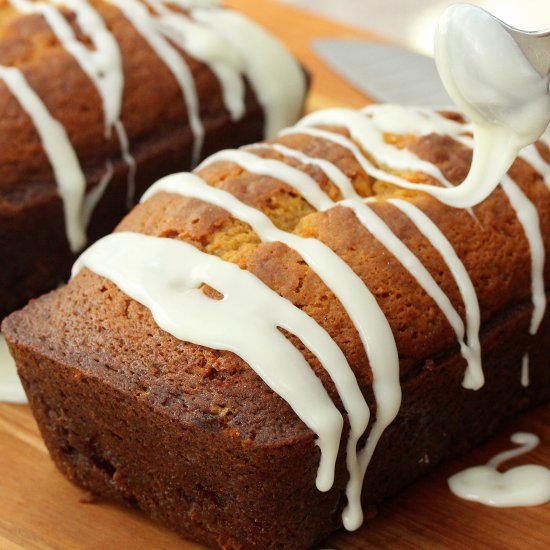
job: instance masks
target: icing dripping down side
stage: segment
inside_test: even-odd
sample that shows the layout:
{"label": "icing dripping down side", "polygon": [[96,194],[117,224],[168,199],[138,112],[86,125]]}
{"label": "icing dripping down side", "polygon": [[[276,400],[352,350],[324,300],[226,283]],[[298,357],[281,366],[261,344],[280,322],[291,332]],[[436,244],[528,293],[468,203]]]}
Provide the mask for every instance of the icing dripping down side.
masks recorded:
{"label": "icing dripping down side", "polygon": [[440,254],[450,271],[457,285],[465,306],[467,331],[466,329],[467,343],[459,339],[462,354],[467,361],[468,365],[463,382],[464,387],[470,389],[480,389],[484,383],[484,376],[481,361],[481,347],[479,338],[480,322],[480,308],[476,292],[468,272],[451,244],[437,226],[432,222],[430,218],[417,207],[411,203],[400,199],[389,199],[389,201],[409,218]]}
{"label": "icing dripping down side", "polygon": [[521,446],[517,449],[503,452],[496,456],[485,465],[469,468],[452,476],[448,481],[449,487],[454,494],[464,499],[479,502],[486,505],[497,507],[533,506],[543,504],[550,501],[550,469],[539,465],[524,465],[515,467],[503,472],[498,471],[499,466],[506,461],[529,452],[539,444],[539,438],[534,434],[519,432],[512,435],[511,442]]}
{"label": "icing dripping down side", "polygon": [[[311,164],[319,167],[331,181],[337,185],[344,199],[334,204],[351,208],[361,223],[397,258],[438,305],[454,328],[460,342],[464,335],[463,323],[447,298],[437,284],[410,250],[405,247],[402,241],[395,236],[390,229],[367,205],[372,199],[363,200],[354,190],[351,181],[337,166],[327,160],[311,157],[301,152],[279,144],[258,144],[246,147],[250,149],[272,149],[288,157],[293,158],[306,165]],[[479,339],[480,313],[476,293],[468,273],[449,242],[437,227],[423,212],[407,201],[389,198],[389,202],[401,209],[404,214],[408,215],[418,228],[443,257],[456,281],[465,304],[468,328],[468,344],[461,342],[461,349],[469,365],[466,386],[474,389],[483,386],[483,374],[481,368],[481,353]],[[326,137],[326,133],[321,130],[320,137]]]}
{"label": "icing dripping down side", "polygon": [[[208,65],[217,77],[222,87],[222,93],[225,106],[234,121],[239,119],[245,114],[245,89],[241,74],[244,70],[241,58],[228,42],[218,33],[184,15],[171,11],[164,0],[147,0],[148,4],[152,6],[159,15],[157,22],[159,30],[167,37],[192,57]],[[201,5],[194,6],[181,6],[187,9]]]}
{"label": "icing dripping down side", "polygon": [[77,156],[65,129],[49,112],[46,106],[28,83],[23,73],[17,68],[0,66],[0,78],[5,84],[31,119],[39,135],[51,166],[58,186],[58,191],[63,203],[67,238],[72,251],[76,252],[82,249],[86,242],[86,236],[82,221],[82,209],[86,184],[86,180]]}
{"label": "icing dripping down side", "polygon": [[90,49],[78,40],[72,27],[61,11],[51,4],[26,0],[8,0],[20,12],[25,14],[32,13],[41,14],[66,51],[76,60],[95,86],[102,100],[105,120],[106,132],[108,136],[111,128],[119,118],[121,109],[124,81],[122,70],[122,60],[118,43],[97,11],[84,0],[52,0],[57,5],[66,7],[75,13],[77,22],[82,31],[91,39],[94,49]]}
{"label": "icing dripping down side", "polygon": [[535,145],[530,145],[522,150],[519,156],[530,164],[535,170],[541,174],[547,187],[550,191],[550,165],[546,163],[537,149]]}
{"label": "icing dripping down side", "polygon": [[[479,341],[480,314],[478,301],[475,290],[467,272],[452,246],[433,222],[418,209],[408,202],[400,200],[389,200],[411,218],[417,227],[438,251],[448,265],[460,291],[465,304],[467,323],[467,332],[468,344],[464,340],[464,324],[447,297],[418,259],[374,212],[356,192],[350,179],[335,165],[327,160],[311,157],[301,152],[283,145],[263,143],[246,147],[250,150],[271,149],[283,155],[297,160],[305,165],[314,165],[320,168],[325,174],[339,188],[344,200],[333,204],[351,209],[364,227],[394,255],[436,303],[444,314],[455,331],[462,353],[468,364],[463,386],[472,389],[478,389],[485,383],[481,363],[481,349]],[[283,179],[281,172],[271,174],[279,179]],[[327,133],[321,130],[320,137],[325,138]],[[303,195],[302,188],[293,187]],[[346,148],[350,145],[344,141]]]}
{"label": "icing dripping down side", "polygon": [[530,383],[529,376],[529,354],[527,353],[523,356],[522,360],[521,375],[521,385],[524,387],[529,387]]}
{"label": "icing dripping down side", "polygon": [[[225,9],[210,9],[219,4],[214,2],[193,2],[165,0],[146,0],[161,15],[156,22],[160,31],[193,57],[207,64],[220,81],[225,105],[234,121],[240,119],[245,111],[244,99],[245,87],[241,75],[245,75],[254,89],[265,115],[264,137],[274,137],[279,130],[295,122],[300,115],[306,91],[306,79],[303,70],[284,45],[251,20],[237,12]],[[189,10],[189,18],[171,10],[170,3]]]}
{"label": "icing dripping down side", "polygon": [[544,277],[545,249],[537,210],[533,203],[529,200],[520,188],[507,174],[502,180],[501,185],[511,204],[516,213],[518,219],[522,226],[529,245],[531,256],[532,290],[533,311],[529,331],[533,335],[537,333],[544,316],[547,304]]}
{"label": "icing dripping down side", "polygon": [[83,208],[83,214],[82,214],[85,227],[89,225],[94,211],[105,192],[112,179],[114,172],[113,164],[107,160],[105,173],[97,185],[88,192],[85,198]]}

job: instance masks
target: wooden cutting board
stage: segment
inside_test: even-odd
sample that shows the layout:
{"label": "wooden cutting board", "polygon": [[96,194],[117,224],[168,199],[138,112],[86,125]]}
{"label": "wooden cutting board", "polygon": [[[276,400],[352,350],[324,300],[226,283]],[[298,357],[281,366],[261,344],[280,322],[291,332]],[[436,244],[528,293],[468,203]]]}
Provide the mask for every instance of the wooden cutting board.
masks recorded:
{"label": "wooden cutting board", "polygon": [[[92,503],[90,496],[67,481],[54,467],[42,442],[28,407],[0,404],[0,550],[24,549],[97,550],[199,550],[200,546],[184,541],[175,534],[137,512],[104,502]],[[459,460],[447,464],[379,509],[378,515],[355,533],[340,533],[322,546],[339,550],[384,548],[391,549],[470,549],[475,548],[550,549],[550,505],[521,509],[494,509],[460,500],[452,495],[445,482],[449,475],[465,467],[483,463],[495,454],[510,447],[509,436],[517,430],[537,432],[543,444],[528,456],[517,459],[515,463],[529,462],[550,465],[550,410],[542,407],[512,422],[501,430],[489,443]],[[308,110],[339,105],[358,107],[368,102],[367,98],[333,74],[311,50],[309,44],[314,37],[373,37],[291,8],[263,0],[227,0],[228,4],[248,14],[283,39],[314,76]]]}

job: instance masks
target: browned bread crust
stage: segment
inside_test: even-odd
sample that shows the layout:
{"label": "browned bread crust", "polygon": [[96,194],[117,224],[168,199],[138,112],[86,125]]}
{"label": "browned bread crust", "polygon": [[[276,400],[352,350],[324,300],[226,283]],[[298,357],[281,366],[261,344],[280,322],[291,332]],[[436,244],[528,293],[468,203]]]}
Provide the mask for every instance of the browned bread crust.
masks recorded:
{"label": "browned bread crust", "polygon": [[[57,192],[55,178],[33,123],[5,85],[0,80],[0,103],[2,114],[0,121],[0,256],[4,259],[0,275],[0,318],[26,303],[28,299],[57,286],[67,275],[74,257],[70,252],[65,234],[62,204]],[[73,57],[63,48],[42,16],[36,14],[22,15],[13,10],[6,0],[0,0],[0,64],[19,68],[55,118],[64,126],[75,149],[86,176],[88,190],[96,185],[104,173],[106,159],[113,162],[116,174],[96,209],[88,233],[90,243],[111,231],[126,212],[127,165],[122,161],[120,147],[115,131],[110,139],[106,139],[101,100],[95,87]],[[136,199],[149,185],[164,175],[190,168],[193,137],[181,89],[171,72],[119,10],[101,0],[91,0],[120,44],[125,82],[121,119],[127,131],[132,152],[137,162]],[[218,150],[256,141],[263,136],[264,116],[256,97],[247,83],[245,116],[233,123],[224,105],[219,81],[209,68],[181,51],[193,74],[200,100],[200,114],[205,130],[203,158]],[[76,24],[72,21],[73,28],[80,33]]]}
{"label": "browned bread crust", "polygon": [[[179,530],[184,536],[225,548],[307,548],[339,527],[347,478],[344,448],[340,451],[334,488],[323,494],[314,485],[319,456],[314,435],[238,356],[179,341],[159,328],[146,308],[126,296],[111,282],[85,269],[68,286],[42,297],[11,316],[2,324],[42,433],[56,464],[70,479],[95,492],[137,506]],[[404,268],[344,207],[318,212],[281,181],[248,173],[233,163],[219,162],[201,171],[202,178],[266,213],[279,228],[320,239],[345,259],[375,295],[392,328],[399,350],[403,403],[397,418],[384,433],[368,470],[363,494],[365,504],[378,503],[424,474],[443,459],[465,451],[489,435],[504,418],[550,397],[547,361],[550,351],[550,317],[547,313],[537,336],[528,336],[531,311],[530,252],[524,233],[504,193],[499,189],[474,210],[475,219],[463,210],[450,208],[422,193],[404,192],[366,175],[348,150],[318,138],[295,134],[276,140],[315,156],[328,159],[350,177],[359,194],[379,196],[372,208],[421,260],[463,317],[465,308],[450,272],[433,247],[386,198],[400,196],[420,207],[444,232],[468,270],[479,297],[482,322],[481,340],[486,383],[478,392],[461,387],[465,366],[453,331],[438,307]],[[251,228],[214,205],[161,192],[134,209],[117,228],[186,241],[207,252],[238,263],[316,320],[342,348],[372,409],[372,374],[357,332],[339,301],[297,253],[280,243],[261,243]],[[404,139],[402,144],[437,165],[455,184],[464,178],[472,156],[465,147],[440,135]],[[538,208],[546,251],[550,254],[550,194],[540,174],[519,159],[510,171],[515,181]],[[277,156],[311,175],[333,199],[340,199],[337,188],[316,167]],[[312,354],[293,338],[339,407],[344,411],[331,381]],[[522,356],[529,349],[531,386],[524,388],[520,382]],[[550,288],[550,271],[546,264],[545,287]],[[255,154],[274,155],[266,150],[254,150]],[[426,177],[408,173],[410,180]]]}

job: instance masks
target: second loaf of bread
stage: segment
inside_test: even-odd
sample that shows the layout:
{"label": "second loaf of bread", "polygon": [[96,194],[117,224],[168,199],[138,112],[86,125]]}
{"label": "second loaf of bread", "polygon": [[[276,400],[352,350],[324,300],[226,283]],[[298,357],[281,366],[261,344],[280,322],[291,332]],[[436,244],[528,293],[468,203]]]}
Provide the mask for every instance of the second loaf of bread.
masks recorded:
{"label": "second loaf of bread", "polygon": [[193,167],[203,158],[220,149],[252,142],[274,133],[299,118],[305,94],[304,71],[285,47],[247,18],[210,2],[166,2],[162,0],[0,0],[0,252],[5,264],[0,275],[0,318],[65,279],[75,254],[87,244],[110,232],[144,190],[161,176]]}

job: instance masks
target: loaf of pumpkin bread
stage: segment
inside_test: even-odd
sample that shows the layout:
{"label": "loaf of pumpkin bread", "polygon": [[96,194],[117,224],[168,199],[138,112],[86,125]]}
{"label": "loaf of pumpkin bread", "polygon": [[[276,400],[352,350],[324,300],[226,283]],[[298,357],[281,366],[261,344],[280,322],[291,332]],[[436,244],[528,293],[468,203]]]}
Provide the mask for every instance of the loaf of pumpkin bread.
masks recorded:
{"label": "loaf of pumpkin bread", "polygon": [[0,0],[0,245],[0,253],[4,262],[0,275],[0,318],[66,279],[78,250],[111,231],[146,188],[163,175],[188,169],[216,150],[264,139],[297,120],[304,102],[305,80],[303,69],[279,42],[242,15],[216,6],[217,2],[146,0]]}
{"label": "loaf of pumpkin bread", "polygon": [[390,106],[372,106],[362,111],[335,109],[310,115],[275,139],[238,150],[221,151],[200,165],[194,174],[176,174],[158,182],[112,234],[99,241],[79,258],[69,284],[36,300],[6,319],[2,326],[44,440],[58,468],[71,480],[96,494],[142,509],[188,538],[222,548],[308,548],[342,526],[353,530],[361,524],[361,506],[377,504],[428,472],[446,458],[466,451],[487,438],[504,419],[549,398],[550,316],[546,313],[550,268],[544,257],[550,250],[550,190],[543,176],[550,160],[550,149],[542,142],[525,150],[495,192],[472,210],[450,208],[408,184],[455,185],[465,179],[471,160],[471,128],[456,114]]}

